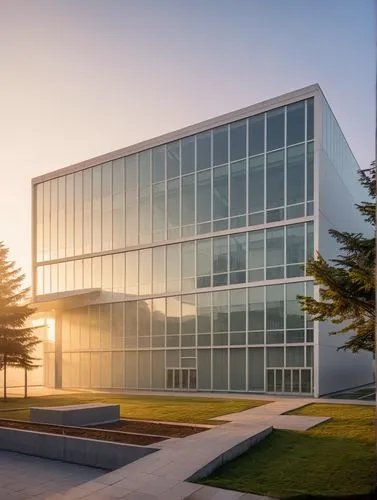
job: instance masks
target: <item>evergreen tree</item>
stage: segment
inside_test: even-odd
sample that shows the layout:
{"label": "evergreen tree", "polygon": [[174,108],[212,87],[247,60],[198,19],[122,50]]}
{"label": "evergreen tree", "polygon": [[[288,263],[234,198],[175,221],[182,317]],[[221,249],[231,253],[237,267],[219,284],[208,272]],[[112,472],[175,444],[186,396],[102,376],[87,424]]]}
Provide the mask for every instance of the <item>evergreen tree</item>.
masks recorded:
{"label": "evergreen tree", "polygon": [[15,263],[8,259],[9,250],[0,241],[0,356],[1,362],[0,367],[4,372],[4,400],[7,396],[7,367],[11,366],[18,367],[22,367],[27,370],[35,367],[34,363],[33,352],[35,347],[39,342],[38,337],[33,334],[33,328],[28,325],[28,321],[34,310],[28,303],[28,296],[29,290],[22,287],[24,276],[19,268],[16,268]]}
{"label": "evergreen tree", "polygon": [[376,215],[376,166],[372,162],[371,169],[360,171],[359,178],[362,185],[368,192],[370,200],[356,205],[356,207],[366,221],[371,224],[373,231],[373,237],[367,237],[361,233],[342,232],[332,229],[328,232],[339,244],[340,252],[337,259],[331,259],[328,263],[320,254],[310,260],[307,267],[307,274],[313,277],[319,288],[319,300],[309,297],[298,297],[302,307],[315,320],[322,321],[329,320],[335,325],[343,323],[340,328],[329,333],[331,334],[355,332],[340,349],[349,350],[353,352],[364,350],[375,352],[375,264],[376,244],[375,237]]}

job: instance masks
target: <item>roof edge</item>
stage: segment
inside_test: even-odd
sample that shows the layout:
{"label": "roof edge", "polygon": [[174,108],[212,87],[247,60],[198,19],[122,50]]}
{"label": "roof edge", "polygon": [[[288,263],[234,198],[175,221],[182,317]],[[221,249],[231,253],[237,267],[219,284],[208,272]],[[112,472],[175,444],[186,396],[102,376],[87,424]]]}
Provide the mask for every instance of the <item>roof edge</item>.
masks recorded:
{"label": "roof edge", "polygon": [[177,130],[160,135],[117,150],[94,157],[32,178],[32,185],[66,175],[130,155],[170,142],[234,121],[241,119],[281,106],[285,105],[300,99],[304,99],[310,97],[319,92],[324,95],[318,83],[317,83],[256,103],[252,105],[211,118],[204,121],[181,128]]}

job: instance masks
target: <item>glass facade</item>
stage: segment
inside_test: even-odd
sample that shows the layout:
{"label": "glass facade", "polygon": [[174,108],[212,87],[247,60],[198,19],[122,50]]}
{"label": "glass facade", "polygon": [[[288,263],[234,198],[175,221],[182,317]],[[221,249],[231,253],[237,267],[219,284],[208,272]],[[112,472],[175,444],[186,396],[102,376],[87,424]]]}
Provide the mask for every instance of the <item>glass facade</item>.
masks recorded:
{"label": "glass facade", "polygon": [[62,387],[249,391],[301,393],[312,393],[313,345],[313,324],[299,309],[297,295],[312,293],[313,283],[305,277],[305,264],[314,252],[313,230],[314,114],[313,97],[183,138],[35,185],[35,293],[39,295],[81,290],[101,289],[99,303],[62,311]]}

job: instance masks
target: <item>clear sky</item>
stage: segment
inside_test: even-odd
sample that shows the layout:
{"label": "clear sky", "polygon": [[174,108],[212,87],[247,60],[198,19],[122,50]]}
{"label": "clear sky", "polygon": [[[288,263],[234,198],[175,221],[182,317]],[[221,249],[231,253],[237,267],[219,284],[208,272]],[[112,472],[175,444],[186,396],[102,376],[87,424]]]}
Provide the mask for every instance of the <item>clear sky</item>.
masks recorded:
{"label": "clear sky", "polygon": [[31,247],[31,178],[68,165],[317,82],[320,84],[360,165],[366,167],[374,157],[375,85],[375,0],[0,0],[0,158],[1,172],[0,195],[0,238],[11,248],[11,255],[30,277]]}

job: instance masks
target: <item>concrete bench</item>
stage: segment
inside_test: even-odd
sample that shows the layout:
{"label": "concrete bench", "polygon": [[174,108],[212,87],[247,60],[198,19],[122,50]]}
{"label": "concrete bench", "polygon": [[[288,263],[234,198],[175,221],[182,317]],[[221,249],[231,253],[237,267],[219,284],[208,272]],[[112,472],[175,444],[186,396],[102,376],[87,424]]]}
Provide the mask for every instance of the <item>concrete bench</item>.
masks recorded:
{"label": "concrete bench", "polygon": [[94,404],[85,404],[51,407],[30,407],[30,421],[36,423],[41,423],[55,425],[80,426],[86,426],[117,422],[120,418],[120,406],[115,404],[107,404],[98,403]]}

